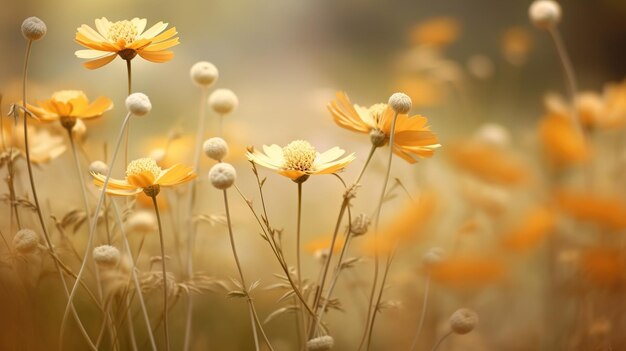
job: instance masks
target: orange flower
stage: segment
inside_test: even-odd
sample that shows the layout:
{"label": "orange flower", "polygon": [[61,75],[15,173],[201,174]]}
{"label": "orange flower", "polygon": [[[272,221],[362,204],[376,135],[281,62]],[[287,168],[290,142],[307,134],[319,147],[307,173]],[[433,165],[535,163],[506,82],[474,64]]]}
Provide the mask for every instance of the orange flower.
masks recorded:
{"label": "orange flower", "polygon": [[591,248],[583,252],[581,262],[581,273],[592,282],[602,285],[613,285],[626,279],[626,256],[623,251],[615,248],[603,247]]}
{"label": "orange flower", "polygon": [[495,283],[501,280],[505,275],[507,268],[503,259],[494,255],[483,254],[479,255],[474,255],[458,256],[446,258],[430,267],[430,273],[433,280],[442,284],[459,288],[476,288]]}
{"label": "orange flower", "polygon": [[465,141],[450,145],[447,150],[447,155],[454,165],[485,181],[505,185],[517,185],[525,182],[528,178],[528,172],[524,165],[512,155],[504,150],[495,147],[485,142],[477,141]]}
{"label": "orange flower", "polygon": [[507,248],[514,251],[526,251],[540,244],[542,240],[554,230],[556,223],[556,217],[553,211],[544,207],[537,207],[528,211],[515,226],[515,227],[504,234],[502,244]]}
{"label": "orange flower", "polygon": [[91,60],[82,64],[89,69],[96,69],[110,63],[118,55],[123,59],[128,61],[138,55],[149,61],[157,63],[167,62],[173,58],[173,53],[167,49],[179,44],[178,37],[171,38],[177,34],[175,26],[163,32],[169,24],[160,21],[144,32],[147,23],[146,19],[134,18],[130,21],[126,20],[111,22],[104,17],[95,20],[96,30],[87,25],[83,25],[77,29],[75,40],[89,50],[79,50],[74,53],[77,57]]}
{"label": "orange flower", "polygon": [[[135,195],[143,191],[147,195],[152,197],[157,195],[161,187],[167,187],[177,185],[194,179],[196,175],[191,168],[177,164],[163,171],[152,158],[141,158],[130,162],[127,168],[125,180],[110,179],[107,186],[106,193],[112,195],[119,195],[126,196]],[[101,174],[92,172],[94,179],[94,184],[103,189],[106,176]]]}
{"label": "orange flower", "polygon": [[427,45],[439,47],[447,46],[449,44],[457,40],[460,35],[461,26],[456,18],[450,17],[435,17],[417,24],[413,27],[410,33],[412,43],[416,45]]}
{"label": "orange flower", "polygon": [[[49,130],[28,125],[28,135],[29,149],[31,162],[38,164],[44,163],[56,158],[65,152],[67,148],[64,143],[64,139],[61,136],[52,134]],[[23,131],[23,125],[14,126],[13,122],[6,120],[2,120],[2,142],[0,142],[0,163],[1,165],[12,148],[21,154],[25,154],[25,145]]]}
{"label": "orange flower", "polygon": [[506,60],[511,64],[516,66],[520,66],[526,63],[527,57],[533,43],[531,35],[527,29],[520,27],[511,27],[504,32],[502,39],[502,52]]}
{"label": "orange flower", "polygon": [[580,164],[587,160],[590,154],[589,147],[582,135],[576,129],[573,125],[569,117],[560,114],[550,113],[543,118],[539,125],[539,137],[548,156],[555,166],[568,166]]}
{"label": "orange flower", "polygon": [[[336,94],[337,99],[328,104],[328,108],[337,124],[346,129],[362,133],[382,133],[385,139],[384,143],[388,143],[391,131],[391,125],[394,113],[392,109],[386,104],[381,103],[373,105],[368,108],[357,105],[352,105],[347,95],[343,91]],[[424,116],[409,116],[405,114],[399,114],[396,122],[393,152],[410,163],[417,162],[416,157],[428,158],[434,156],[434,150],[440,147],[436,136],[427,125],[428,121]]]}
{"label": "orange flower", "polygon": [[264,153],[258,151],[253,149],[247,152],[247,156],[250,161],[262,166],[276,171],[280,174],[289,178],[295,182],[304,182],[310,175],[323,174],[330,174],[338,172],[343,169],[356,158],[353,153],[339,159],[346,152],[338,147],[334,147],[323,153],[318,153],[312,145],[306,141],[302,140],[295,140],[283,148],[274,144],[270,146],[263,145]]}
{"label": "orange flower", "polygon": [[569,191],[560,191],[556,193],[556,202],[561,209],[570,215],[580,220],[594,222],[610,230],[621,230],[626,228],[626,202],[614,196],[604,196],[588,193]]}
{"label": "orange flower", "polygon": [[28,105],[28,109],[44,122],[60,121],[63,123],[70,123],[73,125],[77,119],[89,119],[99,117],[105,112],[113,108],[113,102],[108,98],[104,97],[100,97],[90,104],[84,92],[77,90],[65,90],[55,92],[50,99],[43,101],[37,101],[38,106]]}

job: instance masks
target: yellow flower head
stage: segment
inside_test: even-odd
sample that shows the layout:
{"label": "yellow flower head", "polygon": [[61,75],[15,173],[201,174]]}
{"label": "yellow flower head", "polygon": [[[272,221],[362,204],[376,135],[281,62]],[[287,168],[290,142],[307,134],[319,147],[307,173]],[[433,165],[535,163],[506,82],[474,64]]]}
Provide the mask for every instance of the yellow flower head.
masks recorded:
{"label": "yellow flower head", "polygon": [[149,61],[158,63],[167,62],[173,58],[173,53],[167,49],[179,44],[179,37],[171,38],[177,34],[175,26],[163,32],[169,24],[160,21],[145,31],[147,20],[136,18],[114,22],[110,22],[107,18],[103,17],[95,20],[96,30],[87,25],[83,25],[77,29],[75,40],[89,50],[79,50],[74,53],[77,57],[91,60],[82,64],[89,69],[96,69],[110,63],[118,55],[125,60],[131,60],[137,55]]}
{"label": "yellow flower head", "polygon": [[[388,142],[394,113],[392,109],[386,104],[381,103],[373,105],[369,108],[357,105],[352,105],[347,95],[343,91],[336,94],[337,99],[328,104],[328,108],[337,124],[346,129],[362,133],[369,133],[373,142],[376,135],[381,135],[384,139],[383,145]],[[396,122],[393,152],[410,163],[417,163],[416,157],[428,158],[434,156],[434,151],[441,146],[438,142],[437,136],[433,133],[427,125],[428,121],[425,117],[417,115],[410,117],[406,114],[399,114]]]}
{"label": "yellow flower head", "polygon": [[45,122],[60,121],[63,123],[68,120],[75,123],[76,119],[89,119],[99,117],[105,112],[113,108],[113,103],[108,97],[99,97],[94,102],[90,103],[84,92],[77,90],[62,90],[54,93],[51,98],[44,101],[37,101],[37,106],[28,105],[28,109],[33,113],[41,120]]}
{"label": "yellow flower head", "polygon": [[339,158],[346,152],[338,147],[334,147],[323,153],[319,154],[309,142],[301,140],[295,140],[283,148],[274,144],[270,146],[263,145],[264,153],[251,149],[247,152],[248,159],[254,163],[273,170],[297,182],[304,182],[310,175],[319,174],[332,174],[340,171],[356,158],[353,153],[340,159]]}
{"label": "yellow flower head", "polygon": [[[150,196],[156,195],[161,187],[165,187],[177,185],[195,178],[196,174],[191,168],[177,164],[164,170],[157,165],[156,161],[150,158],[141,158],[130,162],[127,167],[125,180],[110,179],[106,191],[107,194],[128,196],[137,194],[143,191]],[[100,188],[104,188],[105,175],[93,172],[94,184]]]}

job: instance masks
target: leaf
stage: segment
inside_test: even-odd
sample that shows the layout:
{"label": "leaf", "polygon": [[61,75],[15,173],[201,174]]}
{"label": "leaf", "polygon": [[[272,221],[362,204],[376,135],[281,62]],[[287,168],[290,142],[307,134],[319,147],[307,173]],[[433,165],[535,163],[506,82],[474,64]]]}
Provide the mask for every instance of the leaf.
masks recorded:
{"label": "leaf", "polygon": [[267,316],[263,322],[263,324],[266,324],[275,318],[285,313],[289,312],[294,313],[300,309],[296,306],[287,306],[278,309],[274,311]]}
{"label": "leaf", "polygon": [[227,297],[230,298],[245,298],[248,296],[246,292],[237,290],[235,290],[227,293]]}
{"label": "leaf", "polygon": [[295,295],[295,291],[294,290],[290,290],[283,294],[277,301],[277,303],[279,303],[292,296]]}

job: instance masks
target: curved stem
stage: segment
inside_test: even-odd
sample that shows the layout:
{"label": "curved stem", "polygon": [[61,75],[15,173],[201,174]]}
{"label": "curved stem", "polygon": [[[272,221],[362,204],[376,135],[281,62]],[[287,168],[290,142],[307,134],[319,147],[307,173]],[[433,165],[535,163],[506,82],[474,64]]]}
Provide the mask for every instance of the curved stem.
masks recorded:
{"label": "curved stem", "polygon": [[[256,348],[257,351],[259,350],[259,343],[255,325],[258,321],[258,318],[255,318],[256,314],[255,308],[251,298],[250,299],[248,288],[245,282],[244,276],[236,249],[232,227],[229,207],[228,202],[227,190],[224,188],[223,193],[224,203],[227,221],[230,242],[233,254],[235,261],[239,274],[242,287],[246,294],[249,307],[254,339]],[[262,326],[259,322],[258,327],[262,334],[268,347],[272,350],[274,350],[269,342]]]}
{"label": "curved stem", "polygon": [[168,351],[170,350],[170,342],[168,326],[168,295],[167,284],[166,259],[164,247],[164,240],[163,236],[161,220],[158,208],[157,199],[156,201],[156,195],[152,197],[153,205],[157,219],[158,224],[160,245],[161,255],[161,265],[163,277],[163,298],[164,302],[163,317],[163,322],[165,339],[166,349]]}
{"label": "curved stem", "polygon": [[[127,91],[127,95],[131,94],[132,83],[131,66],[131,60],[126,60],[127,72],[127,84],[128,86]],[[124,160],[124,164],[128,165],[128,160],[129,138],[129,131],[130,127],[129,125],[125,132],[125,141]]]}
{"label": "curved stem", "polygon": [[359,183],[361,179],[365,172],[365,171],[369,164],[373,156],[373,155],[378,147],[372,144],[372,145],[365,163],[360,172],[354,183],[357,184]]}
{"label": "curved stem", "polygon": [[394,111],[394,114],[391,126],[389,140],[389,151],[385,177],[374,220],[375,225],[374,232],[374,239],[375,243],[374,248],[374,275],[369,302],[366,327],[360,343],[359,349],[361,349],[363,343],[371,331],[370,329],[373,328],[373,323],[370,325],[370,319],[375,320],[371,316],[377,312],[372,305],[374,300],[379,271],[379,262],[378,249],[376,243],[377,243],[380,215],[385,196],[392,164],[394,143],[395,133],[395,129],[398,113]]}
{"label": "curved stem", "polygon": [[[113,155],[107,176],[104,182],[94,214],[94,220],[91,222],[90,229],[85,249],[85,253],[75,282],[69,294],[67,304],[61,322],[61,330],[59,340],[59,349],[63,349],[63,340],[64,328],[70,308],[73,310],[73,299],[77,291],[77,288],[85,271],[86,265],[90,251],[93,245],[93,240],[97,225],[97,217],[100,212],[104,199],[109,181],[111,177],[114,164],[121,145],[123,134],[132,114],[128,113],[124,120],[119,134],[117,138],[116,146]],[[49,249],[52,250],[51,245],[49,243]]]}
{"label": "curved stem", "polygon": [[420,335],[422,330],[425,319],[427,305],[428,299],[430,280],[431,278],[430,273],[428,273],[425,284],[424,296],[423,301],[420,319],[416,333],[411,346],[410,351],[415,350]]}
{"label": "curved stem", "polygon": [[436,351],[444,340],[450,335],[454,332],[450,331],[449,332],[443,335],[437,342],[433,347],[431,351]]}
{"label": "curved stem", "polygon": [[369,350],[371,344],[371,340],[373,332],[373,329],[382,297],[385,287],[385,285],[388,274],[393,259],[395,248],[388,256],[386,264],[385,269],[381,282],[381,284],[376,303],[373,308],[372,317],[369,329],[367,345],[366,346],[366,350]]}

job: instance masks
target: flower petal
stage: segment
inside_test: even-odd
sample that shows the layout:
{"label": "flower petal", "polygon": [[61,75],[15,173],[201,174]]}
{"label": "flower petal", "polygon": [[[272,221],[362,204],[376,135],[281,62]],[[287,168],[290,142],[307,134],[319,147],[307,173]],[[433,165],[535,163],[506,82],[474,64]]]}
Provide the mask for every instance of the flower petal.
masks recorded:
{"label": "flower petal", "polygon": [[195,174],[192,168],[184,166],[180,164],[176,164],[171,167],[163,171],[155,181],[155,183],[164,186],[170,186],[178,184],[195,178]]}
{"label": "flower petal", "polygon": [[167,23],[164,23],[160,21],[161,22],[159,22],[155,24],[147,30],[139,35],[139,38],[143,38],[150,39],[155,37],[156,36],[165,29],[168,25]]}
{"label": "flower petal", "polygon": [[100,58],[95,60],[89,61],[83,63],[83,66],[91,70],[99,68],[109,63],[114,60],[117,55],[115,54],[111,54],[111,55]]}
{"label": "flower petal", "polygon": [[148,52],[144,50],[138,52],[139,55],[143,58],[149,61],[157,63],[161,63],[166,62],[172,59],[174,55],[172,51],[166,51]]}

